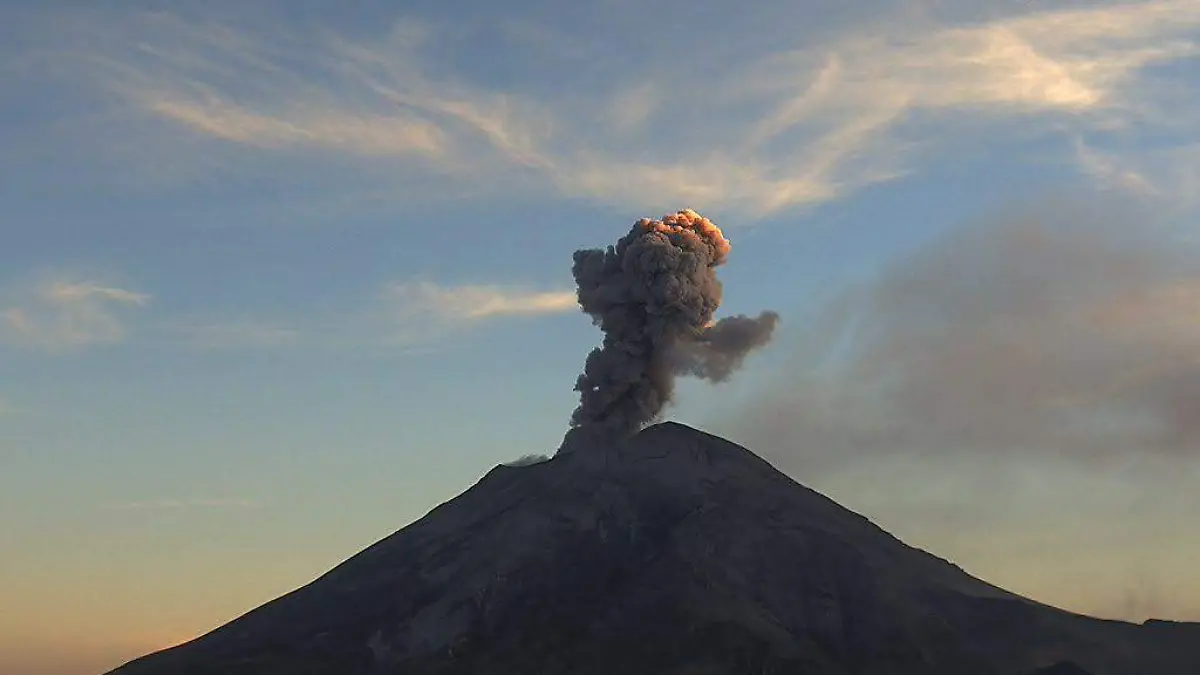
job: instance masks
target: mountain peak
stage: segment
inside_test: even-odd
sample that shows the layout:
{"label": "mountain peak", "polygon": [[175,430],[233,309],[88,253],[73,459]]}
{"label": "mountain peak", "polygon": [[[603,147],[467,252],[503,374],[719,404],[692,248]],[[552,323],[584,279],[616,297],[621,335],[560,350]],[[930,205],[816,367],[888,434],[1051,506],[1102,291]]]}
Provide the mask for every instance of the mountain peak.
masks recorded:
{"label": "mountain peak", "polygon": [[975,579],[952,564],[904,544],[867,520],[785,476],[746,448],[682,424],[665,421],[620,442],[584,442],[575,434],[550,461],[521,467],[497,467],[466,492],[343,563],[320,578],[190,643],[136,661],[116,671],[120,675],[368,675],[497,675],[504,673],[671,675],[741,672],[925,675],[1026,675],[1048,662],[1071,659],[1097,675],[1200,672],[1200,655],[1194,630],[1161,630],[1079,617],[1030,601]]}
{"label": "mountain peak", "polygon": [[628,452],[644,452],[661,455],[669,452],[684,453],[692,460],[705,462],[722,461],[748,461],[758,464],[763,463],[759,457],[745,448],[722,438],[678,422],[666,421],[644,428],[625,443]]}
{"label": "mountain peak", "polygon": [[701,436],[721,441],[725,441],[719,437],[713,436],[695,428],[679,422],[673,421],[665,421],[649,425],[641,430],[637,435],[640,436],[649,436],[661,434],[692,435]]}
{"label": "mountain peak", "polygon": [[559,454],[569,457],[571,462],[612,471],[679,472],[697,478],[713,478],[722,472],[746,473],[792,482],[748,449],[722,438],[678,422],[668,421],[649,426],[628,438],[614,440],[587,436],[585,431],[575,430],[568,435]]}

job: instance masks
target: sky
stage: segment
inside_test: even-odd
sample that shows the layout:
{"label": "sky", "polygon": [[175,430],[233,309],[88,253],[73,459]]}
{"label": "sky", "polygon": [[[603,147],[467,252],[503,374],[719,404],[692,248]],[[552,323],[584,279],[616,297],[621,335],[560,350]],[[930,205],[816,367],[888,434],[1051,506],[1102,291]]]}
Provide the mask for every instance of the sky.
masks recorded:
{"label": "sky", "polygon": [[86,675],[194,637],[306,582],[465,489],[497,463],[557,448],[577,399],[571,388],[599,334],[573,301],[571,252],[613,243],[636,220],[692,207],[719,224],[733,243],[720,315],[775,309],[783,318],[775,339],[726,384],[683,382],[668,417],[729,437],[903,538],[993,583],[1070,610],[1114,618],[1199,620],[1200,427],[1200,125],[1191,111],[1200,108],[1200,1],[921,0],[710,2],[316,2],[0,0],[0,612],[0,673]]}

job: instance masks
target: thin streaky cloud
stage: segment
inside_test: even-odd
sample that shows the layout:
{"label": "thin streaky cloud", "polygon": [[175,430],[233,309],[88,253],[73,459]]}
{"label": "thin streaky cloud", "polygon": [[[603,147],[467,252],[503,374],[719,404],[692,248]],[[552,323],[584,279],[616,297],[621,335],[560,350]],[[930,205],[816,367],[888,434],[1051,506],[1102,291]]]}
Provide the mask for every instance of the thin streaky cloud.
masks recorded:
{"label": "thin streaky cloud", "polygon": [[41,293],[46,300],[53,302],[71,303],[94,299],[108,300],[123,304],[144,305],[150,301],[151,297],[147,294],[136,292],[114,287],[101,285],[94,282],[85,282],[77,283],[58,281],[43,287]]}
{"label": "thin streaky cloud", "polygon": [[89,281],[54,280],[42,283],[31,289],[9,292],[0,301],[0,341],[18,345],[56,351],[81,348],[94,345],[119,343],[126,338],[128,330],[123,317],[123,311],[148,305],[152,297],[148,294]]}
{"label": "thin streaky cloud", "polygon": [[211,101],[206,105],[166,99],[157,99],[147,104],[151,111],[181,123],[199,132],[232,142],[252,145],[267,149],[276,149],[306,145],[368,156],[421,155],[436,157],[444,151],[441,131],[437,126],[419,120],[379,116],[354,118],[343,114],[335,118],[311,117],[302,114],[273,116],[251,112],[223,101]]}
{"label": "thin streaky cloud", "polygon": [[1118,152],[1101,150],[1081,140],[1077,140],[1075,159],[1082,172],[1090,176],[1103,186],[1120,189],[1135,196],[1165,198],[1172,210],[1185,213],[1196,207],[1200,200],[1200,142],[1170,144],[1164,147],[1142,148]]}
{"label": "thin streaky cloud", "polygon": [[1093,148],[1080,139],[1076,139],[1075,147],[1077,163],[1081,170],[1101,185],[1114,187],[1139,196],[1156,196],[1162,193],[1161,189],[1153,183],[1150,178],[1113,155]]}
{"label": "thin streaky cloud", "polygon": [[493,285],[442,286],[427,281],[390,284],[385,292],[401,316],[426,316],[448,322],[470,322],[514,316],[532,316],[570,312],[578,309],[575,293],[571,291],[543,291]]}
{"label": "thin streaky cloud", "polygon": [[[931,115],[978,125],[1020,119],[1047,131],[1132,128],[1169,108],[1170,75],[1151,67],[1181,62],[1199,53],[1194,34],[1200,23],[1200,1],[1160,0],[1063,10],[1014,3],[1012,15],[971,23],[897,22],[835,35],[806,36],[796,49],[761,53],[750,51],[717,79],[667,53],[657,60],[654,78],[639,74],[638,85],[559,94],[493,90],[444,72],[430,76],[435,60],[427,50],[445,30],[437,25],[402,22],[383,40],[311,34],[283,37],[207,24],[201,29],[163,15],[122,23],[139,48],[99,44],[100,80],[146,114],[192,132],[259,152],[319,150],[367,159],[389,157],[456,184],[550,190],[565,196],[658,209],[674,204],[713,205],[752,217],[837,199],[864,187],[906,175],[916,145],[928,144]],[[1093,162],[1079,164],[1082,171],[1110,180]],[[694,105],[681,105],[679,91],[688,91]]]}

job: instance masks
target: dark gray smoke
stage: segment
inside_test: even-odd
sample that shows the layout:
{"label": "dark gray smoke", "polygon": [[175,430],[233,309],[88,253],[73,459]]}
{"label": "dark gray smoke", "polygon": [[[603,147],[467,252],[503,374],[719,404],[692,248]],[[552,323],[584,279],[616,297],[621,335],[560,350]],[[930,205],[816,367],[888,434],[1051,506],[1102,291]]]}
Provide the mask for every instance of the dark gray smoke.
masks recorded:
{"label": "dark gray smoke", "polygon": [[667,353],[674,373],[690,375],[715,382],[722,382],[728,379],[733,372],[738,369],[749,352],[768,343],[779,320],[779,315],[772,311],[765,311],[755,318],[739,315],[727,317],[714,324],[697,339],[678,343]]}
{"label": "dark gray smoke", "polygon": [[691,375],[718,382],[727,379],[742,362],[748,352],[768,342],[779,318],[774,312],[763,312],[759,317],[733,316],[714,323],[712,318],[722,299],[722,288],[715,269],[726,261],[731,245],[716,225],[690,209],[656,219],[640,219],[615,246],[575,251],[573,270],[580,306],[604,332],[603,344],[591,352],[575,387],[582,399],[571,420],[571,427],[605,437],[627,436],[655,420],[672,398],[676,375]]}

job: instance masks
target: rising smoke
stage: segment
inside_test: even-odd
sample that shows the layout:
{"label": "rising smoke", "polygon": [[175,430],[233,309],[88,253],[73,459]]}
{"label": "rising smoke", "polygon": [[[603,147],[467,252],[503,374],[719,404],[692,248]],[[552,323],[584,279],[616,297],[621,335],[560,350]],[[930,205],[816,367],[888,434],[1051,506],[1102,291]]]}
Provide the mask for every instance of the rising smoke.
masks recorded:
{"label": "rising smoke", "polygon": [[753,448],[804,448],[781,463],[810,476],[889,456],[935,459],[1032,455],[1093,464],[1135,458],[1200,457],[1200,248],[1188,232],[1152,222],[1154,217],[1113,204],[1089,206],[1055,202],[957,229],[881,269],[877,278],[846,288],[798,331],[794,365],[778,371],[779,380],[708,426]]}
{"label": "rising smoke", "polygon": [[726,261],[732,246],[715,224],[692,210],[683,210],[659,220],[641,219],[613,247],[575,251],[573,270],[580,306],[604,332],[603,343],[591,352],[575,387],[582,400],[570,419],[573,429],[608,438],[630,435],[656,419],[672,398],[676,375],[689,375],[717,382],[726,380],[750,351],[769,342],[779,317],[773,312],[763,312],[759,317],[733,316],[714,322],[712,318],[722,299],[722,288],[715,269]]}

